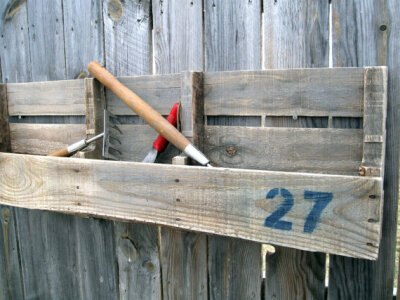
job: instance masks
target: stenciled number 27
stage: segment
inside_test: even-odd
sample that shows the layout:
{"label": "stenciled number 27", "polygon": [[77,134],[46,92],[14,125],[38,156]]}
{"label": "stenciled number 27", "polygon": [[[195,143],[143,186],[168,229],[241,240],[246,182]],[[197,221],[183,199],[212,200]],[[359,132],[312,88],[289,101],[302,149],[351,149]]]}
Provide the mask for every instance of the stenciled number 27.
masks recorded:
{"label": "stenciled number 27", "polygon": [[[264,226],[278,229],[283,230],[292,230],[292,223],[287,221],[280,220],[284,215],[290,211],[294,204],[294,197],[287,189],[283,188],[273,188],[266,194],[266,199],[272,199],[279,195],[283,197],[283,201],[273,213],[265,219]],[[304,193],[304,199],[316,201],[307,217],[304,226],[304,232],[309,233],[313,232],[318,222],[323,209],[329,204],[333,197],[333,193],[310,191],[306,190]]]}

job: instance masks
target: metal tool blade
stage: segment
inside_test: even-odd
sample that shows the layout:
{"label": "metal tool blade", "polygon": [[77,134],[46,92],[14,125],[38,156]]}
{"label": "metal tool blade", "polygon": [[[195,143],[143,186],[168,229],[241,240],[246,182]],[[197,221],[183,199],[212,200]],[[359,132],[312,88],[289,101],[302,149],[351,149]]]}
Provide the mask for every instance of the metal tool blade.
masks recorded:
{"label": "metal tool blade", "polygon": [[121,160],[122,153],[121,148],[121,138],[122,132],[116,124],[119,124],[117,117],[115,116],[107,110],[104,110],[104,127],[103,150],[103,157],[107,159],[117,160]]}

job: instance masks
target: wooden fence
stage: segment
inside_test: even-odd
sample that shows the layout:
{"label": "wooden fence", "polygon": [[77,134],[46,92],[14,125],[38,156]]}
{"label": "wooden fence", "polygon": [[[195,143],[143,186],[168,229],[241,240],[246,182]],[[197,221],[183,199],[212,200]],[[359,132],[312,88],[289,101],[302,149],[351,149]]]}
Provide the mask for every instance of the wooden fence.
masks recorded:
{"label": "wooden fence", "polygon": [[[99,61],[117,76],[176,73],[187,70],[221,71],[313,67],[327,67],[329,63],[329,41],[332,41],[333,66],[389,65],[387,132],[382,239],[378,261],[371,261],[331,255],[329,259],[329,284],[326,290],[326,254],[277,247],[275,254],[262,258],[260,244],[242,240],[181,231],[150,225],[117,222],[0,206],[0,298],[22,299],[26,298],[55,299],[60,298],[99,299],[325,299],[388,299],[392,297],[393,287],[397,213],[400,79],[398,47],[400,30],[400,3],[396,0],[331,0],[301,0],[180,1],[116,0],[93,1],[51,0],[8,0],[0,3],[0,50],[2,83],[82,78],[87,76],[86,64],[93,60]],[[72,114],[68,117],[44,116],[13,118],[12,122],[84,123],[84,117]],[[234,118],[217,116],[211,119],[216,125],[252,125],[252,117]],[[360,124],[348,118],[341,118],[341,127],[359,128]],[[305,127],[317,127],[322,120],[315,118],[299,122]],[[266,261],[266,279],[262,278],[261,270],[262,260]],[[283,116],[280,124],[288,122]]]}

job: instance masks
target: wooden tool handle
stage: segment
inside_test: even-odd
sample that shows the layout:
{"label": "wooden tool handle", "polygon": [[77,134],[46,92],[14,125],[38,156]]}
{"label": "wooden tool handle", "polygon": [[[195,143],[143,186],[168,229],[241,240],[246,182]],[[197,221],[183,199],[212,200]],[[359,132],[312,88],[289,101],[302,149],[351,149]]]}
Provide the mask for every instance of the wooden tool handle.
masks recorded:
{"label": "wooden tool handle", "polygon": [[65,148],[59,149],[55,151],[54,151],[47,155],[48,156],[65,157],[67,157],[71,154],[68,152],[68,148],[67,147]]}
{"label": "wooden tool handle", "polygon": [[182,151],[187,147],[190,143],[179,131],[164,118],[137,95],[121,83],[110,73],[97,62],[91,62],[88,66],[89,72],[105,86],[117,95],[121,100],[160,134]]}

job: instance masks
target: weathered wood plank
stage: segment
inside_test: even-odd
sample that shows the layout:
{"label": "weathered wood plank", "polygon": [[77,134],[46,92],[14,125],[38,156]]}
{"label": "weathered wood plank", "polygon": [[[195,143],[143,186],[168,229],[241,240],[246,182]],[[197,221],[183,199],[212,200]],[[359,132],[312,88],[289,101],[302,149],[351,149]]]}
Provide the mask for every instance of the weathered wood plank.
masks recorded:
{"label": "weathered wood plank", "polygon": [[22,0],[7,0],[0,2],[0,40],[1,52],[0,52],[2,76],[5,83],[14,82],[20,82],[31,81],[31,70],[29,36],[26,1]]}
{"label": "weathered wood plank", "polygon": [[[122,83],[141,97],[151,106],[163,115],[168,115],[174,104],[179,101],[180,97],[181,82],[181,78],[180,74],[173,74],[171,75],[164,75],[160,76],[156,75],[149,76],[123,77],[118,78],[121,83]],[[124,104],[117,96],[110,92],[107,95],[107,106],[109,111],[116,115],[135,115],[137,114]]]}
{"label": "weathered wood plank", "polygon": [[[262,242],[268,242],[316,251],[323,251],[372,259],[377,256],[380,234],[380,222],[379,218],[382,193],[382,182],[379,178],[265,171],[151,164],[58,158],[2,153],[0,157],[0,170],[1,204],[71,213],[81,213],[125,220],[153,223],[216,234],[242,238]],[[266,217],[273,213],[282,201],[279,195],[283,195],[288,203],[293,201],[293,206],[284,217],[285,225],[274,224],[270,226]],[[312,220],[306,220],[314,204],[313,197],[331,198],[319,219],[313,215]],[[367,222],[370,218],[379,222]]]}
{"label": "weathered wood plank", "polygon": [[33,81],[42,81],[66,79],[66,64],[64,46],[64,37],[62,0],[40,0],[36,1],[27,1],[28,21],[29,31],[30,56]]}
{"label": "weathered wood plank", "polygon": [[215,166],[224,166],[236,168],[241,168],[288,171],[357,175],[361,166],[363,130],[296,128],[270,128],[219,126],[205,126],[204,152]]}
{"label": "weathered wood plank", "polygon": [[383,68],[366,68],[365,73],[364,109],[363,125],[364,129],[363,144],[363,152],[362,167],[361,171],[363,175],[372,176],[381,176],[384,171],[385,139],[386,139],[386,123],[387,101],[387,70],[384,66]]}
{"label": "weathered wood plank", "polygon": [[205,115],[245,115],[252,116],[256,115],[279,116],[334,116],[363,117],[364,69],[356,68],[335,69],[321,68],[317,70],[309,69],[275,70],[237,72],[226,72],[206,73],[204,79]]}
{"label": "weathered wood plank", "polygon": [[[283,0],[279,1],[263,1],[263,13],[263,68],[268,69],[318,67],[328,67],[329,9],[329,1],[298,1]],[[266,257],[266,272],[265,299],[283,299],[287,298],[294,299],[323,299],[325,291],[325,254],[319,253],[309,253],[291,249],[276,248],[276,253]],[[308,122],[301,120],[304,127]],[[316,119],[313,124],[318,124]],[[284,266],[279,268],[275,265]]]}
{"label": "weathered wood plank", "polygon": [[383,211],[382,237],[378,260],[374,262],[353,259],[337,256],[330,256],[331,268],[330,266],[328,297],[332,299],[342,298],[365,299],[391,299],[393,295],[394,264],[395,256],[398,192],[399,114],[398,106],[400,101],[399,69],[400,63],[397,44],[400,39],[400,21],[398,17],[400,10],[400,3],[396,1],[378,1],[365,0],[361,1],[332,1],[333,21],[333,58],[334,66],[358,66],[387,65],[389,72],[386,133],[385,170],[384,179],[385,193]]}
{"label": "weathered wood plank", "polygon": [[[151,74],[152,66],[152,54],[151,9],[150,0],[136,0],[130,1],[108,0],[103,2],[104,35],[105,41],[105,64],[108,70],[116,76],[146,75]],[[119,275],[119,293],[122,299],[161,299],[162,295],[161,284],[161,264],[159,260],[158,241],[157,227],[151,225],[129,224],[115,223],[115,238]],[[124,255],[124,238],[118,233],[122,231],[135,242],[134,247],[141,253],[150,258],[151,268],[146,264],[140,264],[141,258],[132,262],[129,256]],[[139,79],[134,83],[138,86],[129,86],[147,101],[151,101],[151,97],[141,94],[139,87],[153,95],[152,90],[156,89],[160,94],[155,93],[155,99],[160,99],[163,90],[168,92],[168,88],[158,90],[155,88],[164,87],[159,83]],[[112,113],[127,115],[133,114],[114,94],[106,90],[106,106]],[[133,145],[137,144],[138,140],[134,140]],[[167,109],[169,114],[172,105]],[[144,159],[144,154],[138,161]],[[146,86],[145,81],[151,84]],[[148,150],[152,149],[150,143]],[[122,109],[120,114],[118,108]],[[128,148],[131,144],[126,144]]]}
{"label": "weathered wood plank", "polygon": [[[0,237],[1,241],[0,246],[0,299],[12,299],[23,298],[22,277],[20,271],[19,251],[17,241],[17,236],[15,222],[15,217],[14,208],[0,205]],[[10,141],[10,134],[8,120],[7,100],[6,93],[6,84],[0,84],[0,152],[8,152],[11,150]]]}
{"label": "weathered wood plank", "polygon": [[137,0],[129,1],[109,0],[111,1],[103,1],[104,34],[105,42],[105,61],[107,69],[113,74],[117,76],[147,75],[152,63],[151,54],[151,32],[150,7],[149,0],[141,1]]}
{"label": "weathered wood plank", "polygon": [[28,124],[10,123],[11,148],[13,153],[21,153],[45,155],[53,151],[67,146],[85,137],[86,135],[86,126],[83,124]]}
{"label": "weathered wood plank", "polygon": [[[204,4],[204,49],[205,71],[210,72],[236,70],[261,69],[261,1],[257,0],[247,1],[218,1],[206,0]],[[208,249],[208,269],[213,270],[209,275],[209,299],[233,298],[259,299],[261,295],[261,245],[245,241],[234,241],[228,238],[209,238]],[[232,260],[224,264],[226,257],[239,258],[243,253],[247,256],[247,260]],[[232,122],[220,118],[216,122]],[[242,121],[238,120],[231,120],[234,125]],[[238,274],[237,270],[242,270]]]}
{"label": "weathered wood plank", "polygon": [[48,115],[85,115],[85,89],[83,80],[63,80],[61,81],[25,83],[15,83],[7,85],[7,94],[9,105],[9,116],[32,116],[37,115],[41,116]]}
{"label": "weathered wood plank", "polygon": [[117,252],[117,256],[119,267],[123,266],[124,270],[119,270],[119,295],[120,299],[161,299],[161,280],[159,251],[158,238],[158,230],[156,226],[152,226],[141,224],[116,222],[114,228],[115,232],[114,234]]}
{"label": "weathered wood plank", "polygon": [[87,70],[87,66],[90,61],[96,61],[102,64],[104,63],[103,34],[103,18],[102,1],[85,1],[63,0],[63,17],[65,37],[65,45],[64,43],[66,62],[66,78],[83,78],[88,76]]}
{"label": "weathered wood plank", "polygon": [[[181,101],[180,114],[180,128],[186,137],[193,138],[193,129],[198,132],[196,125],[192,121],[193,114],[192,107],[193,101],[197,103],[202,87],[193,84],[203,75],[199,73],[189,73],[188,70],[203,70],[203,0],[185,1],[167,1],[152,1],[154,42],[153,47],[154,73],[161,74],[180,72],[179,97],[174,96]],[[203,234],[191,233],[160,226],[161,244],[161,256],[163,279],[163,299],[208,299],[207,274],[207,236]],[[199,146],[197,139],[194,144]],[[204,122],[197,125],[202,126]]]}

